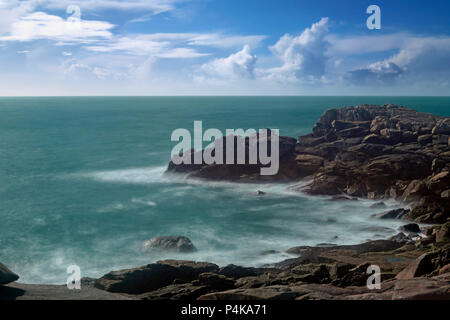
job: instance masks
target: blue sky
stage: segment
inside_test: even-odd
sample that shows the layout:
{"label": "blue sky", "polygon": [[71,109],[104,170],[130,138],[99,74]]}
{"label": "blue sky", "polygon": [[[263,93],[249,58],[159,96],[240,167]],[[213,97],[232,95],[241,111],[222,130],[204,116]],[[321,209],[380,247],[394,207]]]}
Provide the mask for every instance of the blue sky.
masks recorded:
{"label": "blue sky", "polygon": [[[197,0],[0,0],[0,95],[301,95],[450,95],[450,2],[446,0],[424,1],[393,1],[317,0],[313,1],[291,0],[271,1]],[[378,5],[381,10],[381,30],[369,30],[366,25],[368,5]]]}

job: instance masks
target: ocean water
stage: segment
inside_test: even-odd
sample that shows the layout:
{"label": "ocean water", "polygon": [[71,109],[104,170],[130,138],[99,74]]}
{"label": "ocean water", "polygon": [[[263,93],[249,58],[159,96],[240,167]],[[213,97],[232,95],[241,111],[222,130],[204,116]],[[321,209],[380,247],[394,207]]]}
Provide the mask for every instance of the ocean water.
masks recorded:
{"label": "ocean water", "polygon": [[[67,98],[0,98],[0,260],[21,276],[20,281],[28,283],[66,283],[66,268],[73,263],[81,267],[82,276],[97,277],[111,270],[139,266],[164,258],[189,259],[214,262],[222,266],[230,263],[253,266],[276,262],[289,257],[283,251],[293,246],[323,243],[349,244],[371,239],[381,239],[395,234],[400,222],[371,219],[370,215],[381,210],[368,208],[373,202],[367,200],[343,202],[334,202],[325,197],[312,197],[287,191],[287,185],[255,185],[193,181],[163,175],[175,143],[170,141],[171,132],[178,127],[193,130],[193,120],[203,120],[203,128],[218,128],[224,132],[226,128],[279,128],[282,135],[296,136],[309,132],[319,116],[328,108],[367,103],[385,104],[390,102],[412,107],[418,110],[446,116],[450,116],[450,98],[446,97],[121,97]],[[199,250],[193,254],[161,253],[142,253],[141,246],[144,241],[158,235],[182,235],[190,237]],[[257,190],[264,190],[268,195],[260,197],[253,194]],[[399,206],[392,201],[386,201],[391,209]]]}

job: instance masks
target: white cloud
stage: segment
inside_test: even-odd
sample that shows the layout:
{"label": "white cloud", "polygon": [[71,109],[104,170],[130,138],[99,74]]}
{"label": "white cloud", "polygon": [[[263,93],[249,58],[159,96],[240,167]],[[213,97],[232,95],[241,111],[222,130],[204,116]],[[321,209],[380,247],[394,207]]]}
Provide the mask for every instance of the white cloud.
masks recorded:
{"label": "white cloud", "polygon": [[235,78],[254,78],[254,73],[255,65],[257,60],[256,56],[251,53],[250,45],[245,45],[242,50],[229,56],[225,58],[221,58],[215,59],[207,63],[202,65],[200,70],[201,76],[208,78],[237,79]]}
{"label": "white cloud", "polygon": [[61,53],[62,55],[67,57],[68,56],[72,56],[72,52],[68,52],[64,51]]}
{"label": "white cloud", "polygon": [[350,82],[360,85],[374,85],[379,84],[386,85],[390,85],[397,81],[410,82],[433,82],[438,83],[443,81],[447,81],[450,73],[450,37],[435,38],[433,37],[414,38],[410,37],[408,43],[402,43],[398,53],[387,59],[370,64],[366,67],[357,68],[349,72],[346,77]]}
{"label": "white cloud", "polygon": [[8,35],[0,37],[0,41],[30,41],[42,39],[60,40],[65,42],[80,41],[86,41],[101,38],[108,38],[112,36],[111,29],[115,26],[107,22],[82,20],[76,21],[65,20],[58,16],[52,15],[42,12],[35,12],[22,18],[18,21],[13,23],[10,31]]}
{"label": "white cloud", "polygon": [[173,41],[173,38],[169,35],[162,41],[160,37],[156,37],[153,35],[132,35],[125,37],[118,37],[109,41],[86,47],[90,51],[106,53],[107,52],[116,52],[116,51],[134,55],[149,55],[162,58],[195,58],[204,56],[208,54],[198,52],[194,48],[176,47],[178,41]]}
{"label": "white cloud", "polygon": [[[18,28],[22,29],[31,25],[29,21],[28,24],[23,21],[37,13],[44,12],[47,10],[65,10],[70,6],[79,6],[82,19],[84,11],[101,10],[107,10],[114,9],[123,11],[128,10],[142,13],[143,12],[153,15],[174,10],[177,3],[189,0],[125,0],[121,1],[117,0],[24,0],[0,0],[0,37],[4,37],[9,35],[12,41],[11,33],[16,33],[16,40],[24,38],[23,34],[17,35],[19,31]],[[102,26],[91,24],[89,25],[83,25],[90,31],[94,28]],[[110,28],[106,28],[108,31]]]}
{"label": "white cloud", "polygon": [[71,5],[77,5],[83,10],[108,9],[143,11],[149,11],[155,14],[170,11],[175,9],[175,4],[184,1],[182,0],[41,0],[36,1],[40,6],[52,9],[64,9]]}
{"label": "white cloud", "polygon": [[326,53],[329,46],[329,43],[326,38],[328,31],[328,18],[323,18],[318,22],[313,24],[311,28],[307,28],[298,36],[294,37],[288,34],[284,35],[277,43],[270,48],[274,55],[283,62],[282,67],[273,68],[267,71],[269,78],[292,79],[307,79],[312,80],[322,78],[326,72],[326,65],[329,58]]}
{"label": "white cloud", "polygon": [[219,48],[231,48],[242,47],[248,45],[253,48],[258,47],[262,41],[267,37],[263,35],[237,36],[228,36],[215,33],[211,34],[191,34],[187,42],[191,45],[202,46],[209,46]]}
{"label": "white cloud", "polygon": [[64,74],[72,76],[76,78],[80,77],[84,79],[86,75],[92,75],[96,78],[102,80],[111,79],[115,80],[119,80],[123,79],[127,77],[127,75],[111,69],[99,66],[92,66],[86,63],[78,62],[72,60],[67,62],[62,66]]}
{"label": "white cloud", "polygon": [[155,33],[153,34],[141,34],[118,37],[112,39],[95,45],[87,46],[87,50],[98,52],[113,52],[118,51],[135,55],[151,55],[156,57],[171,58],[196,58],[211,55],[208,53],[203,53],[192,47],[236,48],[244,46],[248,42],[258,46],[265,36],[256,35],[254,36],[243,36],[227,35],[215,33]]}

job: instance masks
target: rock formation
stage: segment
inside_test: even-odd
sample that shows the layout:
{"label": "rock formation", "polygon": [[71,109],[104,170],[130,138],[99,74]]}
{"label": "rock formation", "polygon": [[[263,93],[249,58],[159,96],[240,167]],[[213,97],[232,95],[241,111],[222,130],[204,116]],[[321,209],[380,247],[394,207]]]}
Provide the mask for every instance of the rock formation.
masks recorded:
{"label": "rock formation", "polygon": [[[276,176],[260,176],[259,171],[261,164],[228,165],[224,164],[175,165],[172,161],[168,167],[168,172],[183,173],[196,178],[245,182],[254,181],[303,181],[291,189],[318,195],[338,195],[345,194],[351,197],[364,197],[372,199],[395,198],[414,208],[402,218],[429,223],[445,223],[449,217],[450,207],[450,150],[449,146],[450,132],[450,119],[416,111],[405,107],[388,104],[383,106],[367,105],[328,110],[322,115],[314,126],[311,133],[295,139],[288,137],[280,137],[280,170]],[[246,150],[248,155],[248,138],[246,138]],[[304,181],[310,181],[306,186]]]}

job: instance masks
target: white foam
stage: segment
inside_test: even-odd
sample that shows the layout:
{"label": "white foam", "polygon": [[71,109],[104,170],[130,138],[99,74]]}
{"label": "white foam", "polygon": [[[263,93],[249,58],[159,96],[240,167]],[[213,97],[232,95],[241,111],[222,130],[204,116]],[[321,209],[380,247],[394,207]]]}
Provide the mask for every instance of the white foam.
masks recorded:
{"label": "white foam", "polygon": [[138,204],[142,204],[148,206],[150,206],[153,207],[158,205],[156,203],[152,201],[139,198],[132,198],[131,202]]}
{"label": "white foam", "polygon": [[101,182],[116,183],[139,184],[147,184],[167,182],[170,181],[163,175],[167,167],[145,167],[143,168],[121,169],[117,170],[103,171],[99,171],[87,173],[83,173],[78,175],[79,176],[92,179]]}

